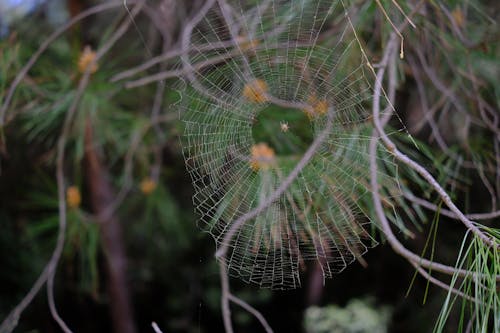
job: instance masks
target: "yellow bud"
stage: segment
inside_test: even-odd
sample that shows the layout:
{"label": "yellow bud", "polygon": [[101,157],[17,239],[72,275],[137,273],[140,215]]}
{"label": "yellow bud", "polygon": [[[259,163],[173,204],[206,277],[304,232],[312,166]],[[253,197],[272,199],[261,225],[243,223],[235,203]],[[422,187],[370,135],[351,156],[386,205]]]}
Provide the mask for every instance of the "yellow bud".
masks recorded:
{"label": "yellow bud", "polygon": [[88,67],[91,74],[96,72],[98,68],[98,64],[93,61],[96,59],[96,52],[93,51],[91,47],[87,45],[84,49],[82,53],[80,55],[78,62],[78,69],[80,73],[85,73],[87,69]]}
{"label": "yellow bud", "polygon": [[266,143],[259,143],[251,146],[251,155],[250,164],[251,168],[255,171],[262,169],[267,170],[275,161],[275,153],[273,149],[269,147]]}
{"label": "yellow bud", "polygon": [[144,193],[142,194],[148,195],[152,193],[156,188],[157,187],[157,183],[152,179],[150,178],[146,178],[142,180],[140,184],[140,190]]}
{"label": "yellow bud", "polygon": [[79,190],[77,186],[71,186],[67,188],[66,195],[66,199],[68,207],[72,209],[77,208],[80,206],[81,202],[81,195]]}
{"label": "yellow bud", "polygon": [[323,115],[327,113],[328,109],[328,105],[326,101],[324,100],[319,100],[314,106],[314,110],[317,115]]}
{"label": "yellow bud", "polygon": [[302,110],[305,112],[309,119],[312,119],[317,116],[325,115],[328,111],[328,104],[326,100],[321,100],[317,98],[315,94],[313,94],[308,98],[308,102],[311,106]]}
{"label": "yellow bud", "polygon": [[463,11],[458,7],[456,7],[452,12],[451,14],[453,18],[453,19],[458,27],[461,28],[463,27],[465,23],[465,19]]}
{"label": "yellow bud", "polygon": [[268,99],[266,95],[268,91],[268,87],[266,82],[260,79],[255,79],[255,80],[251,82],[246,84],[243,90],[243,96],[249,100],[253,102],[260,103],[266,102]]}
{"label": "yellow bud", "polygon": [[258,40],[254,39],[248,39],[247,37],[243,36],[239,36],[236,38],[236,42],[238,43],[239,48],[243,51],[250,51],[255,50],[255,49],[260,43]]}

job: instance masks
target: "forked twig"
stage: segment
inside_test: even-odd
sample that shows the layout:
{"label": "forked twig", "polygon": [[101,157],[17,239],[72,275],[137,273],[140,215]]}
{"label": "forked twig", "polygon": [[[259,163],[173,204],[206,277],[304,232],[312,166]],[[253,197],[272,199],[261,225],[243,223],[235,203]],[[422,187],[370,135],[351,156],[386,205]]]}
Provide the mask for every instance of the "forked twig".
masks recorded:
{"label": "forked twig", "polygon": [[268,333],[272,333],[273,331],[262,314],[250,305],[244,301],[237,297],[232,294],[229,294],[229,300],[243,308],[248,312],[252,314],[261,324],[266,332]]}
{"label": "forked twig", "polygon": [[226,333],[233,333],[231,318],[231,310],[230,312],[229,302],[232,302],[238,305],[254,316],[260,323],[263,327],[266,333],[273,333],[272,329],[264,317],[260,312],[244,301],[234,295],[230,291],[229,281],[228,274],[226,269],[226,265],[221,259],[219,263],[220,269],[221,287],[222,293],[221,300],[221,304],[223,313],[223,317],[224,325]]}

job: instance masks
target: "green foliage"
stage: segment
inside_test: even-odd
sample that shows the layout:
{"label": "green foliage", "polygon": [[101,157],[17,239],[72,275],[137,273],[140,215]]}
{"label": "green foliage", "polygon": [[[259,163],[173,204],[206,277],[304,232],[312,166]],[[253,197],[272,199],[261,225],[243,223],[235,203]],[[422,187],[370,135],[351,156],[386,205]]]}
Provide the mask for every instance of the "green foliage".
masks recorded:
{"label": "green foliage", "polygon": [[[450,291],[445,300],[434,329],[434,332],[443,332],[449,323],[450,315],[455,307],[460,311],[460,322],[458,332],[496,332],[500,331],[500,296],[497,279],[500,274],[500,254],[498,250],[487,246],[476,236],[471,236],[467,233],[462,243],[461,249],[455,265],[456,269],[466,269],[474,273],[474,276],[470,275],[465,278],[460,277],[458,273],[453,276],[450,286],[462,293],[469,296],[470,299],[462,298]],[[500,243],[500,229],[484,227],[483,230],[494,238],[497,243]]]}
{"label": "green foliage", "polygon": [[392,312],[391,306],[376,306],[371,299],[351,299],[345,307],[341,307],[336,305],[331,305],[324,307],[311,307],[306,310],[304,322],[305,329],[307,333],[387,333]]}

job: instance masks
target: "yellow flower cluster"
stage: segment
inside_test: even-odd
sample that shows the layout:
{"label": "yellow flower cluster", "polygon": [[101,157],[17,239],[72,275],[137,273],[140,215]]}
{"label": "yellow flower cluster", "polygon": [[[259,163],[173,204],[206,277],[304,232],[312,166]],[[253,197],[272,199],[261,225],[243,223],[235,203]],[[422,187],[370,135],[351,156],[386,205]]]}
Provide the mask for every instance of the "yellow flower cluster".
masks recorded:
{"label": "yellow flower cluster", "polygon": [[266,82],[260,79],[256,79],[251,82],[247,83],[244,87],[243,92],[244,97],[252,102],[259,103],[265,103],[268,99],[267,94],[268,90],[268,86]]}
{"label": "yellow flower cluster", "polygon": [[315,94],[312,94],[308,99],[308,103],[309,103],[311,107],[309,108],[303,109],[307,116],[311,119],[315,117],[325,115],[328,111],[328,104],[326,100],[322,99],[318,99]]}
{"label": "yellow flower cluster", "polygon": [[94,73],[96,72],[98,68],[98,64],[94,61],[96,57],[96,52],[93,51],[91,47],[87,45],[84,49],[82,53],[80,55],[78,62],[78,69],[80,73],[85,73],[88,68],[89,68],[90,73]]}
{"label": "yellow flower cluster", "polygon": [[157,183],[151,178],[148,177],[148,178],[143,179],[140,184],[140,189],[143,194],[148,195],[152,193],[156,188],[157,187]]}
{"label": "yellow flower cluster", "polygon": [[76,186],[71,186],[67,188],[66,194],[66,198],[67,206],[72,209],[77,208],[80,206],[81,202],[81,194],[79,188]]}
{"label": "yellow flower cluster", "polygon": [[266,170],[274,164],[275,160],[275,154],[274,150],[265,143],[259,143],[251,146],[251,154],[250,165],[253,170],[257,171],[260,169]]}

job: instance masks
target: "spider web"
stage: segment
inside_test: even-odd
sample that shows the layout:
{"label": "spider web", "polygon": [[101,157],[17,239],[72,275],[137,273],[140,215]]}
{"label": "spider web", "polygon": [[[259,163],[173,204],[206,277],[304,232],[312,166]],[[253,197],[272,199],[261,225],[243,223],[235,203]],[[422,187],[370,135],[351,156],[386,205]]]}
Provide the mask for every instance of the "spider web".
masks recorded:
{"label": "spider web", "polygon": [[[338,273],[376,244],[366,228],[373,225],[368,215],[369,173],[368,145],[372,129],[369,109],[370,87],[365,77],[366,64],[346,18],[345,10],[339,2],[310,0],[283,1],[279,0],[247,1],[225,1],[226,7],[217,2],[193,31],[188,59],[192,74],[181,89],[182,100],[178,104],[184,127],[181,139],[187,168],[192,178],[195,191],[193,200],[203,228],[212,235],[219,247],[235,220],[265,202],[280,185],[295,166],[310,143],[326,128],[328,116],[313,108],[321,100],[334,115],[332,130],[311,159],[283,194],[255,218],[242,225],[228,245],[230,250],[224,260],[230,274],[252,283],[275,289],[289,289],[298,287],[307,262],[315,262],[321,266],[325,279]],[[252,165],[252,148],[257,146],[255,126],[260,126],[266,134],[263,141],[272,151],[270,165]],[[388,187],[398,187],[393,178],[379,173],[379,182]],[[244,91],[257,80],[263,84],[261,91],[253,89],[255,99]],[[391,164],[387,152],[379,148],[378,156],[380,163]],[[322,35],[327,29],[335,35]]]}

